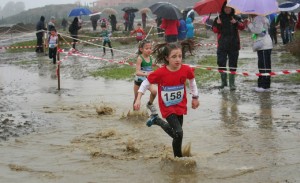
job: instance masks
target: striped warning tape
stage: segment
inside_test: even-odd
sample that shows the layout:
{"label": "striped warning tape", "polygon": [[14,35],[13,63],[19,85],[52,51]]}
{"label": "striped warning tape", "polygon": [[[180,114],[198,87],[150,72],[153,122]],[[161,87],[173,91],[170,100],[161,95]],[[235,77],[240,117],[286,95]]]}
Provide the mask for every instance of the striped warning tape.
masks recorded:
{"label": "striped warning tape", "polygon": [[[236,75],[249,76],[270,76],[285,75],[297,73],[300,73],[300,69],[292,70],[284,70],[276,72],[260,73],[243,72],[231,71],[221,70],[206,66],[196,65],[189,65],[193,68],[196,68],[206,70],[213,71],[221,73],[227,73]],[[135,66],[135,63],[133,62],[127,62],[129,59],[134,57],[137,55],[132,56],[132,55],[128,57],[118,61],[113,59],[106,59],[101,57],[97,57],[92,55],[87,54],[76,51],[75,52],[69,51],[70,52],[65,52],[62,50],[61,52],[68,55],[69,56],[76,56],[84,58],[88,58],[97,60],[101,60],[106,61],[112,63],[120,64],[125,65]],[[157,64],[152,65],[155,66],[161,67],[161,65]]]}

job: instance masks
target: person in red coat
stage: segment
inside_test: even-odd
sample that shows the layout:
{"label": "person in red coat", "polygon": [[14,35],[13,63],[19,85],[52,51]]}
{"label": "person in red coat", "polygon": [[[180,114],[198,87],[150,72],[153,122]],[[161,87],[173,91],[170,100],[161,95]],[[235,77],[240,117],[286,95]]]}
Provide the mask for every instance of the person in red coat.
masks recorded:
{"label": "person in red coat", "polygon": [[175,20],[165,19],[163,17],[162,22],[162,23],[160,27],[160,28],[164,29],[165,33],[165,41],[169,43],[173,42],[177,42],[178,30],[178,26],[179,28],[180,24],[179,20]]}

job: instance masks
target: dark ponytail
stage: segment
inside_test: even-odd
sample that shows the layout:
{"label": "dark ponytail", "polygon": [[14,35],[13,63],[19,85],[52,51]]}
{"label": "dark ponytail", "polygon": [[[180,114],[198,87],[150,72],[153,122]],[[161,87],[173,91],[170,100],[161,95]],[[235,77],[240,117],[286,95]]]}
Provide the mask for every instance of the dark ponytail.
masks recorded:
{"label": "dark ponytail", "polygon": [[169,63],[166,59],[170,54],[172,50],[177,49],[181,49],[183,54],[183,56],[188,49],[191,54],[194,49],[194,41],[192,40],[186,40],[181,42],[167,43],[161,43],[154,46],[153,53],[156,58],[156,63],[160,64],[164,64],[168,65]]}

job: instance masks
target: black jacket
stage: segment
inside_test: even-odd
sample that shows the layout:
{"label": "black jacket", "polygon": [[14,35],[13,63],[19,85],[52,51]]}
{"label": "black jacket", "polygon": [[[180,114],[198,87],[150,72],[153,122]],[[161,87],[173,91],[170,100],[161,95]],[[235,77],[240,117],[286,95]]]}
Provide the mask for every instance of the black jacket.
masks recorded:
{"label": "black jacket", "polygon": [[[40,20],[37,24],[36,27],[36,31],[45,30],[47,30],[45,26],[45,21],[44,23],[45,19],[44,16],[41,16]],[[37,36],[42,37],[43,36],[43,32],[40,32],[36,33]]]}
{"label": "black jacket", "polygon": [[[230,51],[240,50],[240,41],[239,37],[238,28],[239,21],[241,21],[241,18],[235,15],[235,12],[233,8],[230,14],[227,14],[223,11],[226,5],[224,2],[221,13],[219,16],[221,20],[222,24],[218,24],[217,21],[218,17],[215,18],[214,22],[212,27],[214,32],[217,32],[216,30],[218,30],[218,47],[219,50]],[[237,22],[233,24],[233,23],[229,22],[234,18]]]}

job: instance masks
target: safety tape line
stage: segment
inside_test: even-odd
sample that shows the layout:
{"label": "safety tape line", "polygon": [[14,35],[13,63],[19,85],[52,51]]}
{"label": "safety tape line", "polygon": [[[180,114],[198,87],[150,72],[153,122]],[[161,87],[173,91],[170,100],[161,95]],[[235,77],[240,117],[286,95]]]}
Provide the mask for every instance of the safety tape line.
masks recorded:
{"label": "safety tape line", "polygon": [[[211,67],[204,66],[198,65],[190,65],[190,67],[195,68],[206,70],[213,71],[221,73],[226,73],[235,75],[250,76],[270,76],[285,75],[297,73],[300,73],[300,69],[294,70],[284,70],[276,72],[262,73],[254,73],[246,72],[228,71],[224,70],[214,69]],[[133,56],[128,57],[119,61],[118,61],[111,59],[107,59],[99,57],[94,56],[76,51],[77,52],[68,51],[70,52],[65,52],[62,50],[60,52],[68,55],[77,56],[84,58],[88,58],[96,60],[103,60],[112,63],[120,64],[125,65],[135,66],[136,64],[133,62],[126,62],[131,58],[133,58]],[[161,65],[157,64],[153,64],[153,66],[156,66],[161,67]]]}
{"label": "safety tape line", "polygon": [[[4,46],[0,47],[0,49],[25,49],[36,48],[40,46],[30,45],[28,46]],[[75,42],[75,45],[76,44],[80,44],[86,42],[90,42],[101,41],[104,39],[102,38],[93,38],[95,39],[90,39],[88,40]],[[136,36],[126,36],[122,37],[110,37],[111,40],[124,39],[136,38]],[[65,43],[61,43],[61,45],[70,45],[74,44],[74,42],[69,42]],[[163,32],[161,33],[154,33],[148,34],[152,36],[156,35],[163,34]],[[207,46],[212,46],[209,44],[207,44]],[[200,46],[206,45],[204,44]],[[197,30],[196,28],[195,30]],[[39,30],[38,32],[40,32]]]}
{"label": "safety tape line", "polygon": [[257,73],[243,72],[231,71],[215,69],[211,68],[212,67],[200,66],[190,65],[191,67],[196,68],[202,69],[205,70],[213,71],[221,73],[226,73],[235,75],[250,76],[270,76],[285,75],[297,73],[300,73],[300,69],[294,70],[284,70],[276,72],[261,73]]}
{"label": "safety tape line", "polygon": [[[62,49],[58,50],[60,53],[67,54],[67,56],[78,56],[84,58],[89,58],[95,60],[101,60],[106,61],[112,63],[123,64],[132,66],[136,64],[132,62],[126,62],[130,59],[136,57],[136,54],[132,54],[129,56],[118,61],[113,59],[108,59],[100,57],[98,57],[84,53],[78,51],[74,51],[72,48],[69,52],[66,52]],[[57,63],[59,64],[64,61],[68,57],[63,57],[65,58]]]}

